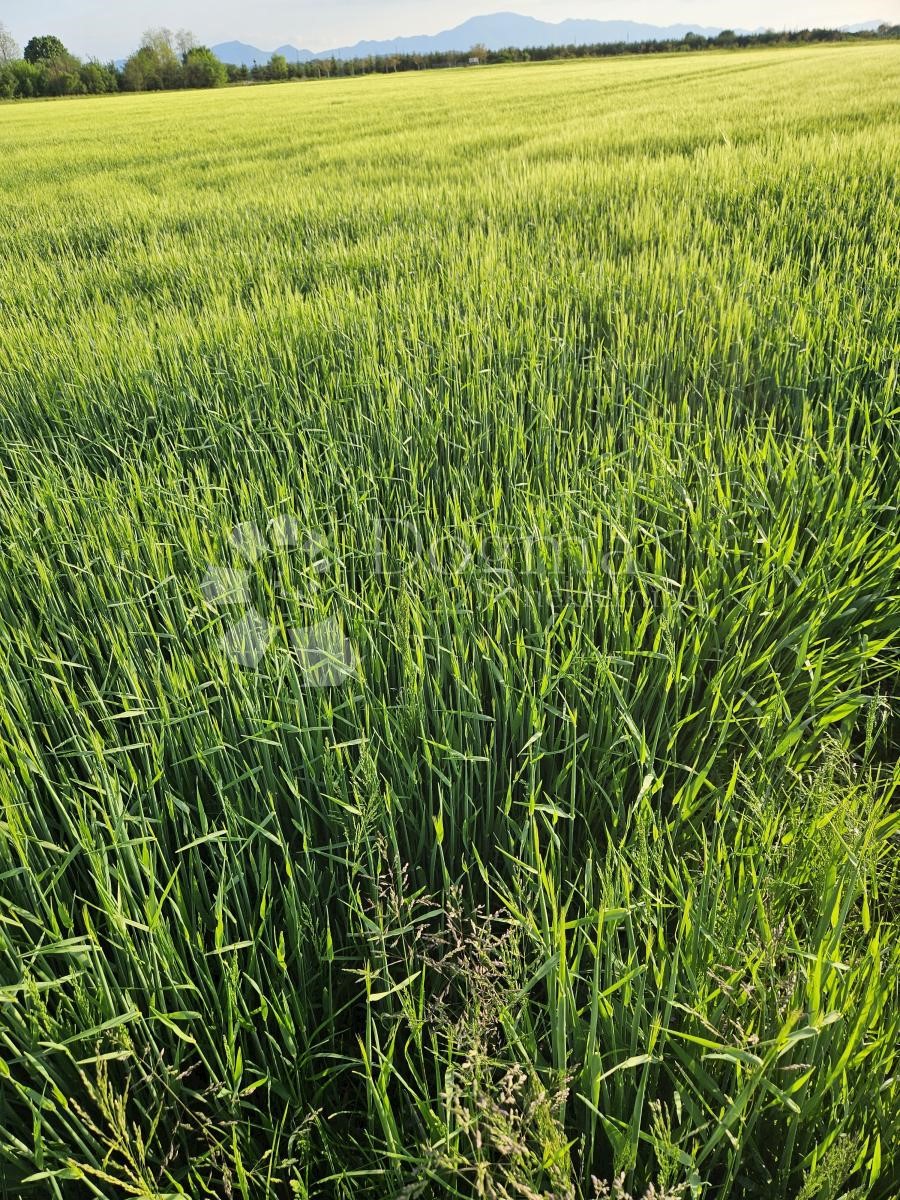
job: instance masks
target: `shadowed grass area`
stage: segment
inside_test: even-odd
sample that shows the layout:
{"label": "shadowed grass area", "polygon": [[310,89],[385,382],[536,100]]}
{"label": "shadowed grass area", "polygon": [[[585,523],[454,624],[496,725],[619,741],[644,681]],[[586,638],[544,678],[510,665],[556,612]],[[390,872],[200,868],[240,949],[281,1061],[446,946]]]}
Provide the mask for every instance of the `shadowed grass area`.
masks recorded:
{"label": "shadowed grass area", "polygon": [[561,64],[0,109],[0,1197],[107,1197],[563,1200],[639,1197],[889,1200],[898,1193],[898,768],[900,211],[900,47],[884,45]]}

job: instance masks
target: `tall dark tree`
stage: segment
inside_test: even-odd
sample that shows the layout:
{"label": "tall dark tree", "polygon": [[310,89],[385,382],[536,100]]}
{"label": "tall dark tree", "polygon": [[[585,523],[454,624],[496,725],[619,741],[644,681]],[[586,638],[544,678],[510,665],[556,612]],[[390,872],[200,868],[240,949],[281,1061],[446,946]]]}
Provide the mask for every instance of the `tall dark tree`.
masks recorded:
{"label": "tall dark tree", "polygon": [[64,56],[68,53],[65,46],[59,38],[51,35],[35,36],[27,44],[24,51],[24,57],[27,62],[35,65],[47,62]]}

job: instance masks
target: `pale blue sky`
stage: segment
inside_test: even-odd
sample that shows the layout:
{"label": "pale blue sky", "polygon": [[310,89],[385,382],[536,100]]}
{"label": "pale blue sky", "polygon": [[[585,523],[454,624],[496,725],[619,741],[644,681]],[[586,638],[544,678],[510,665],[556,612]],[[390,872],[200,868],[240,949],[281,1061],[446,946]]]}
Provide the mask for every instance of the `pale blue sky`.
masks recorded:
{"label": "pale blue sky", "polygon": [[498,11],[515,11],[553,22],[572,17],[600,19],[629,19],[661,24],[693,22],[708,25],[779,28],[812,25],[836,25],[872,19],[900,20],[900,0],[504,0],[314,0],[54,0],[0,0],[0,19],[22,44],[35,33],[55,33],[74,51],[83,56],[122,57],[135,47],[143,30],[152,25],[190,28],[206,44],[238,39],[267,50],[285,42],[316,51],[354,43],[360,40],[437,32],[456,25],[471,16]]}

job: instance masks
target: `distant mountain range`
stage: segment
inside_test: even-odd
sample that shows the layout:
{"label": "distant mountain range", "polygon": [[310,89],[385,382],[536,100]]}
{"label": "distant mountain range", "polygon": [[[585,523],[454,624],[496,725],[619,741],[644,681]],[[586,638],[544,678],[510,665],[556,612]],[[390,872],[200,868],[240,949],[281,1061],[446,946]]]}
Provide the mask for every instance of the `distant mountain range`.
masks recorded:
{"label": "distant mountain range", "polygon": [[215,45],[211,49],[222,62],[237,66],[252,66],[256,63],[266,65],[275,54],[281,54],[290,62],[304,62],[313,60],[317,57],[316,53],[287,45],[279,47],[273,51],[265,51],[240,41],[232,41]]}
{"label": "distant mountain range", "polygon": [[[275,53],[282,55],[290,62],[303,62],[325,58],[345,59],[394,54],[424,54],[467,50],[480,43],[492,51],[510,47],[523,48],[540,46],[679,39],[690,33],[715,37],[723,28],[691,24],[660,26],[629,21],[570,20],[552,23],[512,13],[498,13],[473,18],[454,28],[434,35],[404,37],[380,41],[365,41],[349,46],[318,52],[286,45],[269,52],[236,40],[211,47],[221,61],[238,66],[267,63]],[[850,32],[877,28],[880,21],[842,27]]]}
{"label": "distant mountain range", "polygon": [[480,43],[492,51],[505,48],[682,38],[691,31],[708,37],[718,34],[721,28],[682,24],[665,27],[626,21],[567,20],[559,23],[551,23],[512,13],[500,13],[470,19],[457,27],[434,35],[403,37],[380,41],[365,41],[327,51],[315,52],[289,45],[268,51],[240,42],[228,42],[211,47],[221,60],[239,66],[268,62],[274,53],[281,54],[291,62],[303,62],[321,58],[347,59],[392,54],[424,54],[466,50]]}

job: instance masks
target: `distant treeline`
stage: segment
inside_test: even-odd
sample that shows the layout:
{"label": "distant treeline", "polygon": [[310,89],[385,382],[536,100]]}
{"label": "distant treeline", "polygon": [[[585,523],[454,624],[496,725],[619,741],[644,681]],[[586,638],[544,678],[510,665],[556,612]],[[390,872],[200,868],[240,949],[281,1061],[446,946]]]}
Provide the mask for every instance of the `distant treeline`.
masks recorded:
{"label": "distant treeline", "polygon": [[492,51],[477,45],[466,51],[377,55],[350,59],[320,58],[304,62],[291,62],[277,54],[268,61],[248,67],[223,64],[208,48],[199,45],[189,31],[152,30],[145,34],[140,47],[123,65],[78,60],[56,36],[33,37],[22,54],[0,23],[0,99],[220,87],[225,85],[394,73],[491,64],[699,51],[713,49],[843,42],[900,38],[900,26],[883,24],[875,31],[850,32],[828,28],[739,34],[727,29],[713,38],[690,33],[681,39],[551,46]]}
{"label": "distant treeline", "polygon": [[21,53],[6,30],[0,24],[0,98],[9,99],[56,96],[219,87],[228,84],[228,74],[225,67],[208,48],[198,45],[192,34],[183,30],[176,34],[166,29],[151,30],[145,34],[141,46],[122,66],[92,60],[84,62],[70,53],[59,38],[49,35],[33,37]]}

